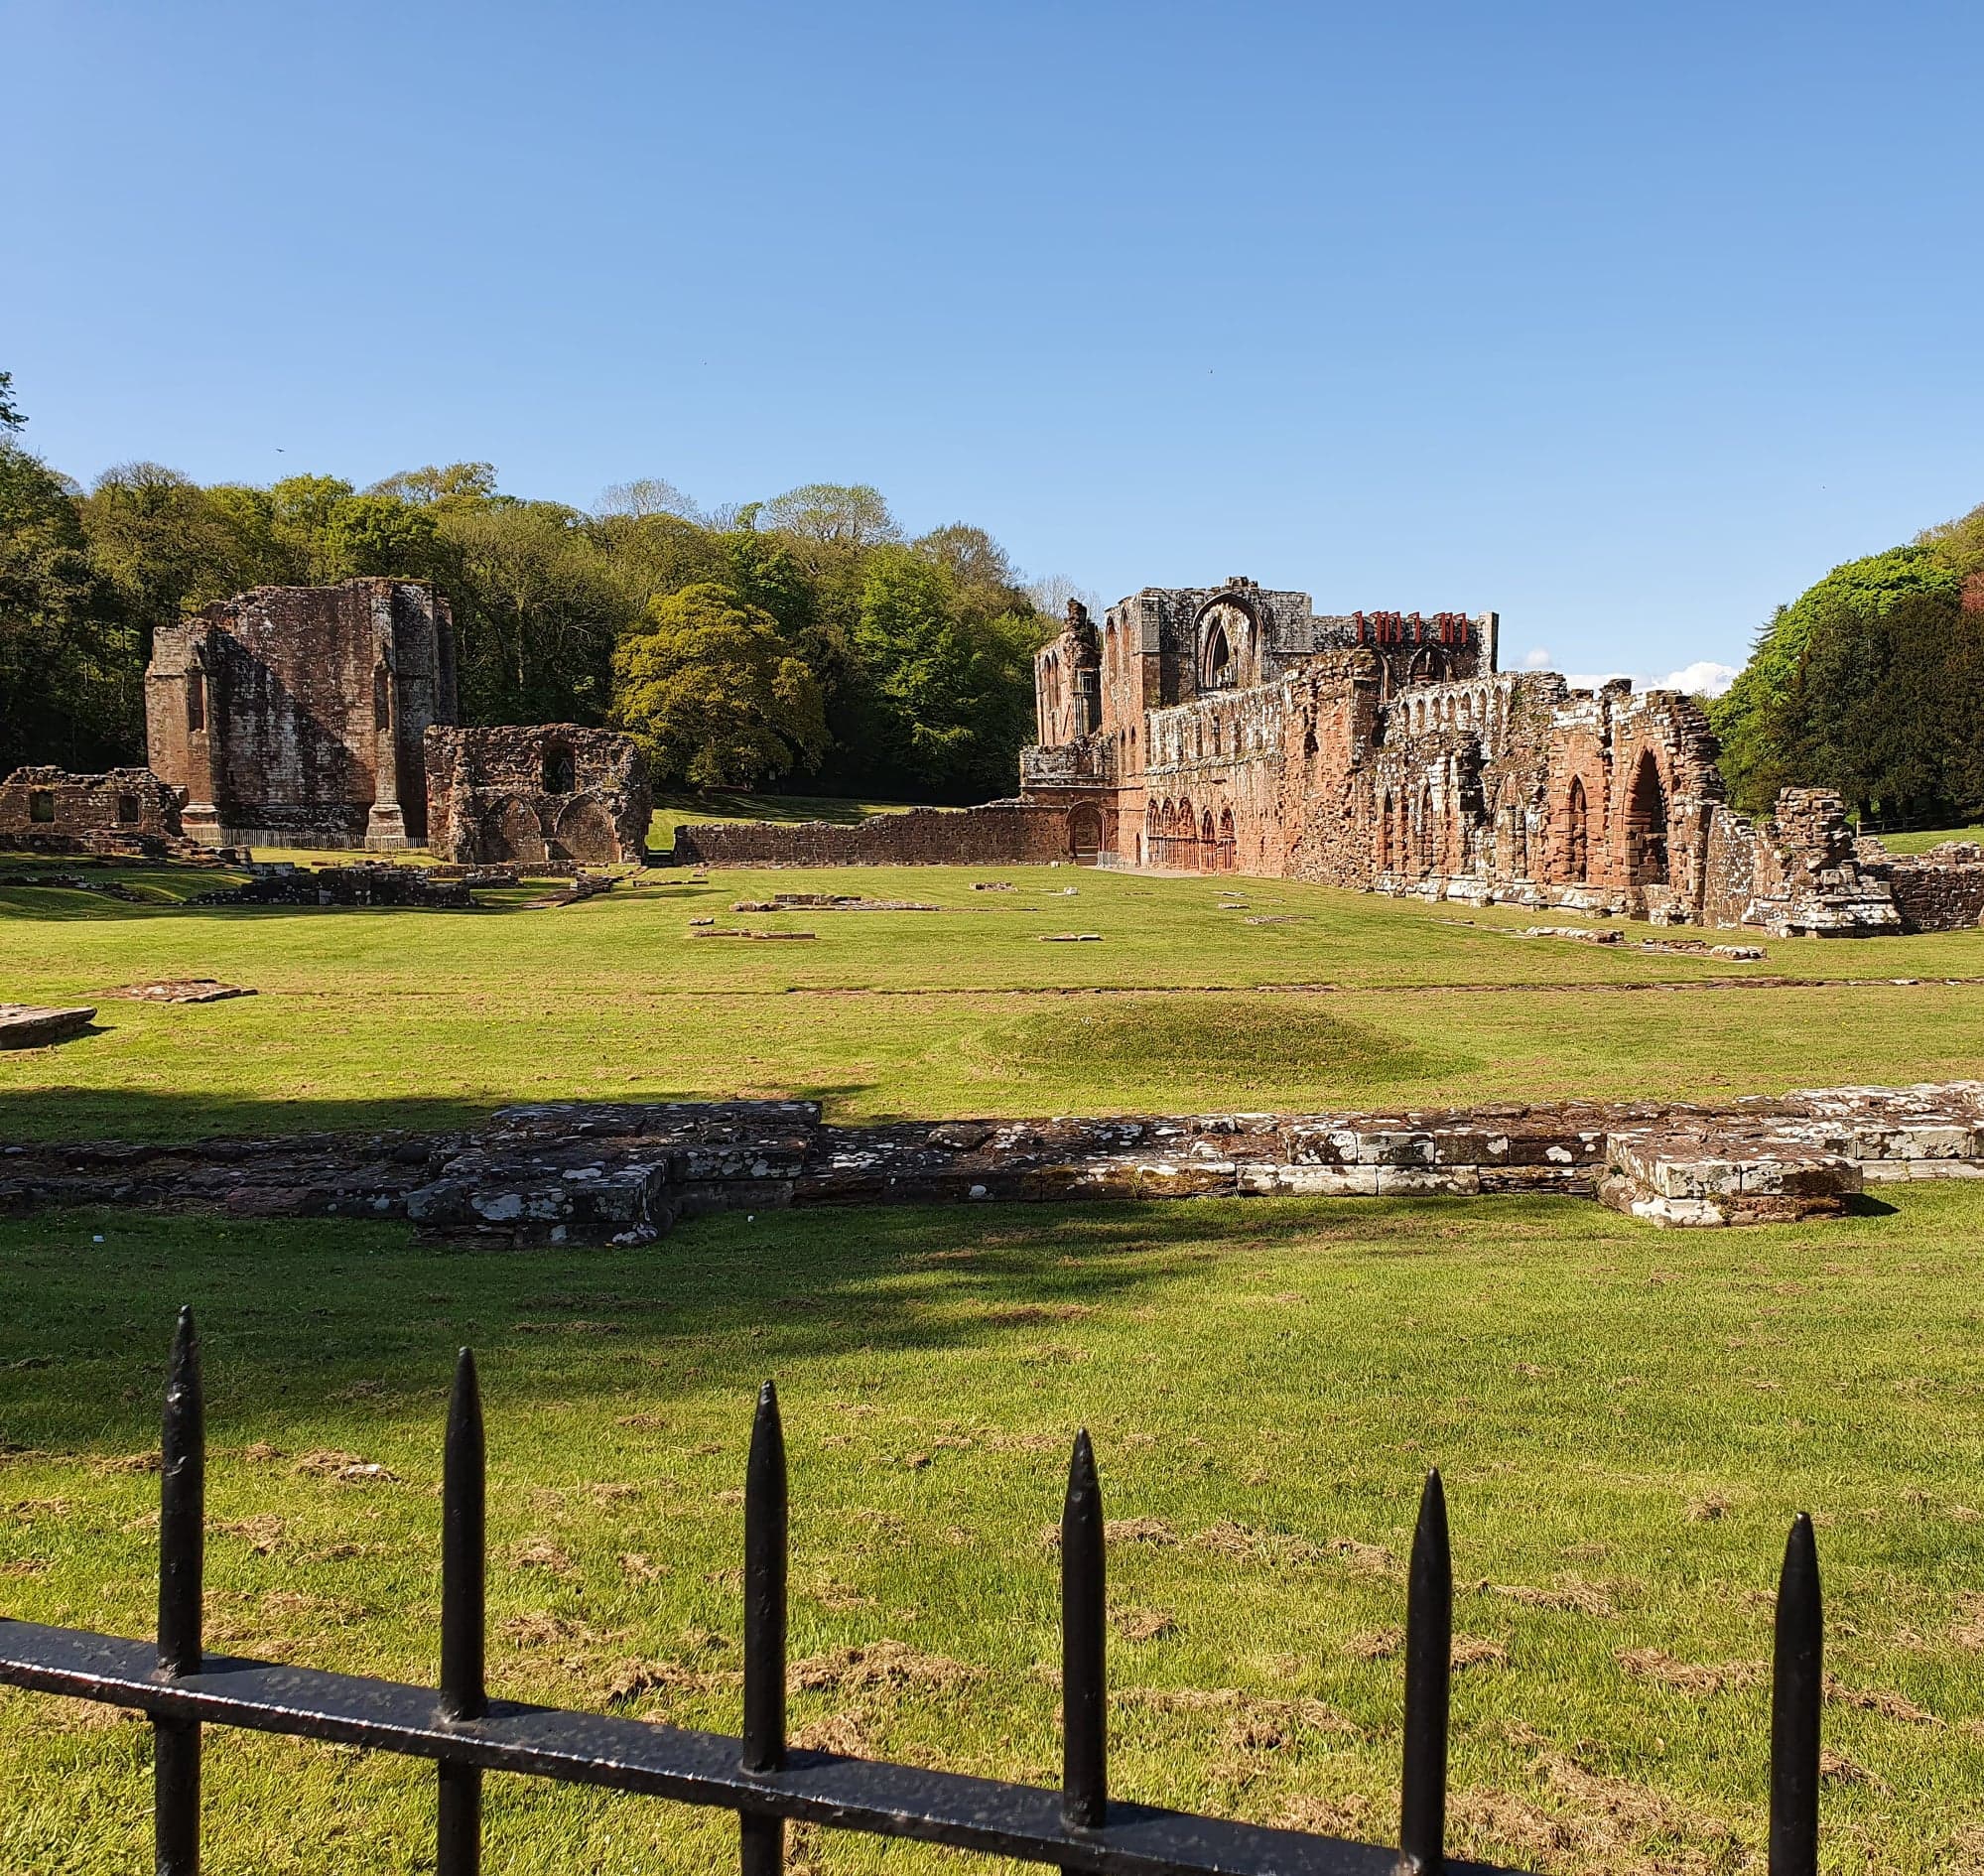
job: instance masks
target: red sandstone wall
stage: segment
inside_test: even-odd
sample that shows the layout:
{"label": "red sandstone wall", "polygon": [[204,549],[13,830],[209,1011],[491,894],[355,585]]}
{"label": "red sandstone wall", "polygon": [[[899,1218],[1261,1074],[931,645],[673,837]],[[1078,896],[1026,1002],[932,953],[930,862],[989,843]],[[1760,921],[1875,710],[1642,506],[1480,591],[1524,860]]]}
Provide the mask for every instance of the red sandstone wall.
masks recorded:
{"label": "red sandstone wall", "polygon": [[[159,629],[146,683],[148,746],[153,769],[197,804],[212,804],[223,828],[266,831],[311,844],[362,844],[372,804],[381,799],[380,770],[392,767],[409,837],[425,836],[426,798],[422,738],[430,723],[453,723],[457,714],[452,630],[446,600],[424,583],[362,578],[329,588],[260,588]],[[377,682],[381,643],[391,647],[392,679],[384,693]],[[188,704],[194,671],[204,671],[198,724]]]}
{"label": "red sandstone wall", "polygon": [[[68,843],[90,835],[173,837],[180,833],[177,794],[148,769],[119,769],[97,774],[78,774],[47,766],[18,768],[0,783],[0,838]],[[37,802],[47,805],[49,819],[36,818]]]}
{"label": "red sandstone wall", "polygon": [[860,824],[739,822],[678,826],[671,857],[675,864],[782,867],[1039,864],[1072,858],[1070,809],[998,802],[959,811],[925,809],[875,816]]}
{"label": "red sandstone wall", "polygon": [[[565,860],[600,864],[644,861],[653,805],[647,767],[632,739],[619,733],[569,725],[464,729],[434,725],[426,732],[425,754],[429,809],[430,850],[461,864]],[[560,753],[570,761],[570,776],[551,774]],[[554,791],[546,786],[549,779],[569,780],[572,786]]]}

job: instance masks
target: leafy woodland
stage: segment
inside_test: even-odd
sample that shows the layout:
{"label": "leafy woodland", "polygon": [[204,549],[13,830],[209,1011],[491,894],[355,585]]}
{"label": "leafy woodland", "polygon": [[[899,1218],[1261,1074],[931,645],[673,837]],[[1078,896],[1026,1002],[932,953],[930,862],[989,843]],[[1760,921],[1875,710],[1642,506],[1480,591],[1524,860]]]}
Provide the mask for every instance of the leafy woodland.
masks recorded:
{"label": "leafy woodland", "polygon": [[1768,622],[1743,673],[1710,711],[1723,744],[1721,764],[1733,803],[1751,812],[1767,810],[1785,785],[1814,785],[1835,788],[1860,815],[1884,825],[1950,826],[1984,806],[1984,505],[1958,519],[1927,530],[1912,543],[1837,567]]}
{"label": "leafy woodland", "polygon": [[489,464],[412,469],[362,490],[333,475],[298,474],[264,486],[201,484],[158,464],[123,464],[83,490],[21,445],[21,415],[0,372],[0,771],[29,760],[85,769],[144,758],[142,676],[156,624],[253,587],[382,575],[433,579],[450,598],[457,626],[463,715],[470,723],[569,721],[621,726],[642,742],[662,782],[712,788],[778,782],[816,792],[965,801],[1008,791],[1033,723],[1031,657],[1051,628],[1003,551],[986,530],[960,522],[908,540],[874,488],[823,484],[709,514],[667,483],[650,479],[609,488],[592,512],[503,492]]}

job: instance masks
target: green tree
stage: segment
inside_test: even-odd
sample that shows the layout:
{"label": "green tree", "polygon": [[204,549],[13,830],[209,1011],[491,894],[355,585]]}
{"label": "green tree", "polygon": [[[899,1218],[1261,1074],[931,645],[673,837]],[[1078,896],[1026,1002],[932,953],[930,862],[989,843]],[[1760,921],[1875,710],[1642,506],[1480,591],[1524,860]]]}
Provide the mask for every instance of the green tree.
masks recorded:
{"label": "green tree", "polygon": [[1746,668],[1712,709],[1711,720],[1722,741],[1722,771],[1734,804],[1750,812],[1767,812],[1785,785],[1834,785],[1813,769],[1813,735],[1808,720],[1814,693],[1800,682],[1817,639],[1841,632],[1849,619],[1873,620],[1914,598],[1939,600],[1953,610],[1959,603],[1962,579],[1927,547],[1913,544],[1836,567],[1790,605],[1779,609],[1758,639]]}
{"label": "green tree", "polygon": [[71,485],[32,455],[0,439],[0,774],[23,762],[50,761],[80,770],[141,758],[144,740],[138,636],[111,584],[94,568]]}
{"label": "green tree", "polygon": [[322,535],[321,577],[332,580],[366,576],[431,580],[444,571],[440,530],[433,513],[390,496],[369,494],[348,495],[328,505]]}
{"label": "green tree", "polygon": [[600,721],[609,707],[612,651],[617,634],[639,614],[591,533],[589,518],[562,504],[520,501],[447,509],[436,520],[453,565],[444,581],[455,603],[460,680],[464,712],[472,722]]}
{"label": "green tree", "polygon": [[653,602],[645,627],[625,637],[614,654],[615,723],[635,737],[659,776],[704,788],[753,785],[817,758],[825,746],[826,731],[819,681],[778,630],[773,617],[715,583],[701,583]]}
{"label": "green tree", "polygon": [[506,499],[497,493],[497,471],[492,464],[478,462],[432,466],[398,472],[372,485],[364,492],[414,506],[472,507]]}
{"label": "green tree", "polygon": [[11,372],[0,371],[0,430],[11,435],[16,434],[24,427],[27,420],[14,401]]}
{"label": "green tree", "polygon": [[115,589],[123,614],[137,628],[140,664],[149,658],[152,631],[160,624],[240,590],[238,543],[227,518],[204,490],[181,472],[153,463],[132,463],[105,471],[78,507],[92,565]]}
{"label": "green tree", "polygon": [[873,486],[815,483],[795,488],[764,504],[755,518],[759,526],[820,547],[858,553],[874,546],[900,540],[902,534],[881,494]]}
{"label": "green tree", "polygon": [[871,744],[882,760],[885,776],[958,800],[1011,785],[1014,763],[1032,728],[1032,656],[1041,639],[1039,623],[1029,611],[981,616],[962,602],[957,582],[941,562],[909,547],[880,547],[865,558],[855,640]]}

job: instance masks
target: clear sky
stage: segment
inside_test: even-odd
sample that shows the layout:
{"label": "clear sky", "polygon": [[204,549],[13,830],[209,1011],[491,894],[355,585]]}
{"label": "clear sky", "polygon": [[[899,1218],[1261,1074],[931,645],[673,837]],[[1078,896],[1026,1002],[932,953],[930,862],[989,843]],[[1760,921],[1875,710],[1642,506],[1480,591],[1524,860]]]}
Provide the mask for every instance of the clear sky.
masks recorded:
{"label": "clear sky", "polygon": [[0,348],[40,453],[80,479],[141,457],[213,480],[329,470],[361,482],[428,461],[491,460],[509,490],[589,505],[607,482],[658,474],[714,505],[817,479],[876,483],[912,530],[963,517],[990,527],[1030,574],[1061,573],[1111,599],[1144,585],[1209,584],[1236,573],[1312,592],[1320,608],[1500,609],[1508,661],[1658,675],[1703,659],[1739,663],[1759,622],[1830,566],[1983,502],[1984,8],[1974,0],[1340,4],[505,4],[0,0]]}

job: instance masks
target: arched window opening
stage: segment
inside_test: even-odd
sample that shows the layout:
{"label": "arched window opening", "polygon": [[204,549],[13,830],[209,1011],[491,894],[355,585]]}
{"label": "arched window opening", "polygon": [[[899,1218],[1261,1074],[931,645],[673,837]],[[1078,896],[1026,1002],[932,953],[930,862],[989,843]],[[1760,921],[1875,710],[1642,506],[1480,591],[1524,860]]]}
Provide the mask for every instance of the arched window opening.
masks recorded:
{"label": "arched window opening", "polygon": [[1229,806],[1223,811],[1220,822],[1218,846],[1220,871],[1231,871],[1237,869],[1237,833],[1235,817]]}
{"label": "arched window opening", "polygon": [[1420,875],[1429,875],[1435,871],[1436,857],[1434,811],[1430,789],[1421,791],[1418,808],[1416,870]]}
{"label": "arched window opening", "polygon": [[1224,625],[1215,621],[1207,634],[1202,663],[1202,687],[1209,690],[1233,688],[1237,676],[1236,660]]}
{"label": "arched window opening", "polygon": [[542,773],[543,791],[548,794],[570,794],[576,789],[576,766],[574,753],[570,745],[552,744],[546,747],[543,754]]}
{"label": "arched window opening", "polygon": [[138,824],[141,819],[140,802],[135,794],[124,793],[117,797],[117,819],[120,825],[130,826]]}
{"label": "arched window opening", "polygon": [[1215,717],[1212,726],[1212,753],[1217,757],[1223,755],[1223,727],[1221,721]]}
{"label": "arched window opening", "polygon": [[1582,779],[1574,776],[1571,781],[1567,801],[1565,822],[1566,842],[1566,875],[1571,882],[1580,883],[1587,881],[1589,860],[1588,837],[1588,802]]}
{"label": "arched window opening", "polygon": [[1383,795],[1378,827],[1377,870],[1382,875],[1393,871],[1393,836],[1392,819],[1394,811],[1393,798],[1389,790]]}
{"label": "arched window opening", "polygon": [[1628,799],[1626,825],[1630,883],[1666,885],[1668,878],[1666,794],[1656,761],[1651,748],[1642,751]]}

